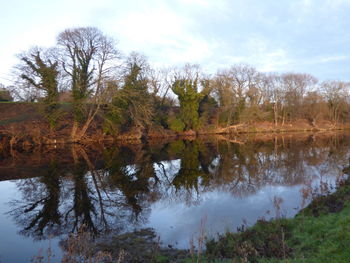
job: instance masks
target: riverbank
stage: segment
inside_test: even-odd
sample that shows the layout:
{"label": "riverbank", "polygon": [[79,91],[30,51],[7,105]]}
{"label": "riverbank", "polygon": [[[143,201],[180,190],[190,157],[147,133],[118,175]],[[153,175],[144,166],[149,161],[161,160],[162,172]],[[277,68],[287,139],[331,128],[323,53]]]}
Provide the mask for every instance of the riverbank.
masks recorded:
{"label": "riverbank", "polygon": [[73,120],[70,113],[71,109],[69,104],[62,104],[61,108],[64,113],[65,118],[59,121],[54,131],[51,130],[47,121],[41,113],[40,104],[36,103],[0,103],[0,149],[25,149],[34,145],[55,145],[77,142],[85,145],[104,142],[119,142],[123,141],[136,143],[145,140],[164,140],[180,138],[186,138],[213,135],[265,134],[295,132],[304,132],[311,131],[313,132],[343,130],[350,129],[350,125],[335,125],[328,121],[320,121],[316,124],[312,124],[308,121],[303,119],[294,122],[275,125],[274,123],[270,122],[243,123],[231,126],[221,127],[217,125],[213,125],[194,131],[176,132],[165,128],[161,126],[153,126],[146,129],[135,128],[112,135],[105,132],[103,118],[99,116],[96,117],[84,136],[78,141],[72,140],[71,135],[73,124]]}
{"label": "riverbank", "polygon": [[[347,262],[350,257],[350,251],[348,247],[350,240],[350,179],[341,182],[337,191],[331,194],[317,196],[306,208],[302,210],[292,219],[278,219],[270,221],[260,220],[252,227],[248,228],[243,227],[236,233],[229,232],[214,239],[208,240],[206,244],[207,249],[205,253],[208,262],[309,262]],[[307,190],[302,194],[306,197],[315,194]],[[324,191],[330,191],[331,189],[325,187]]]}

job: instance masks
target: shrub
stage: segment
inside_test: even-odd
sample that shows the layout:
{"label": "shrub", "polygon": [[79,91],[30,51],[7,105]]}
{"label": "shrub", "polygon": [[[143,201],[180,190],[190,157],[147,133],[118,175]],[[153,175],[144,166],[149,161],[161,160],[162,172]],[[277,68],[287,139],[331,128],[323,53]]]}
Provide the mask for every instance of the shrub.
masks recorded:
{"label": "shrub", "polygon": [[8,90],[0,89],[0,101],[13,101],[13,99],[9,91]]}
{"label": "shrub", "polygon": [[168,125],[171,130],[178,132],[182,132],[185,128],[185,124],[179,119],[175,117],[172,117],[168,119]]}

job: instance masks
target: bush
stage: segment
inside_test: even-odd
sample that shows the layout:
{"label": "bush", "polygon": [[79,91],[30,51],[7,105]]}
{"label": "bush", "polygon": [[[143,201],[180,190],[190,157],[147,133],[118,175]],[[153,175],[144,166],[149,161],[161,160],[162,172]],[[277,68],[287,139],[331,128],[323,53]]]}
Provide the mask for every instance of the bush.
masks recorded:
{"label": "bush", "polygon": [[241,260],[245,262],[257,262],[262,258],[273,258],[282,259],[292,255],[292,249],[285,244],[285,239],[290,238],[291,232],[291,224],[288,220],[282,219],[271,221],[259,220],[254,227],[245,229],[243,226],[238,233],[231,233],[229,232],[223,235],[219,236],[217,240],[208,240],[206,244],[207,249],[206,254],[209,259],[221,258]]}
{"label": "bush", "polygon": [[13,99],[9,91],[7,90],[1,89],[0,92],[0,101],[13,101]]}
{"label": "bush", "polygon": [[265,120],[269,114],[262,111],[259,107],[255,106],[253,106],[249,108],[245,108],[242,112],[240,116],[240,121],[243,122],[252,123]]}
{"label": "bush", "polygon": [[177,132],[181,132],[184,131],[185,127],[185,124],[179,119],[175,117],[172,117],[168,119],[168,125],[170,129]]}

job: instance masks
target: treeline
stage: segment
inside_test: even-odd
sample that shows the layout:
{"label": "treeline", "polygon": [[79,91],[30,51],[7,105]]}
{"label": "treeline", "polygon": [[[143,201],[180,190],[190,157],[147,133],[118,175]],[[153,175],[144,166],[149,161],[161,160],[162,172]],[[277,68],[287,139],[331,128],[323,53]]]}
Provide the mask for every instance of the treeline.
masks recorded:
{"label": "treeline", "polygon": [[228,68],[219,70],[213,75],[205,74],[198,65],[187,64],[181,68],[153,68],[144,56],[134,52],[127,56],[122,55],[115,41],[95,27],[66,29],[58,35],[56,46],[48,49],[36,47],[18,55],[20,63],[14,68],[17,78],[15,87],[8,88],[15,99],[21,101],[41,102],[44,106],[44,114],[50,124],[51,133],[54,133],[58,122],[64,118],[62,103],[69,103],[72,107],[73,118],[71,128],[71,140],[80,141],[97,117],[103,120],[103,133],[112,135],[136,129],[146,133],[151,129],[165,129],[180,132],[205,130],[245,123],[253,123],[267,121],[279,126],[303,119],[315,127],[321,121],[329,121],[335,126],[350,120],[349,84],[341,81],[328,81],[320,83],[316,78],[308,74],[290,73],[281,74],[273,73],[263,73],[248,65],[234,65]]}

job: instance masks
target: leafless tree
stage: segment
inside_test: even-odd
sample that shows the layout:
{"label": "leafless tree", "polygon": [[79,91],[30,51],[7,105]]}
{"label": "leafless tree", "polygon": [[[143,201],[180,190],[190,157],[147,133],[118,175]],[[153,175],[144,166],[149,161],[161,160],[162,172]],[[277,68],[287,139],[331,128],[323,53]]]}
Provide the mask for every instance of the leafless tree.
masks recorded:
{"label": "leafless tree", "polygon": [[[115,46],[115,41],[106,36],[99,30],[93,27],[83,27],[79,28],[67,29],[58,35],[57,42],[60,53],[60,57],[62,68],[69,78],[72,90],[74,111],[74,122],[71,137],[73,141],[78,141],[83,138],[92,121],[99,110],[103,99],[103,95],[108,82],[109,74],[113,71],[116,60],[121,56]],[[91,102],[86,113],[85,106],[88,100]],[[79,122],[82,124],[80,128]]]}
{"label": "leafless tree", "polygon": [[340,81],[326,81],[321,84],[321,90],[323,91],[324,95],[327,100],[328,104],[331,114],[332,121],[333,121],[335,126],[339,122],[342,114],[346,109],[347,106],[348,108],[349,98],[349,91],[350,83],[348,83]]}
{"label": "leafless tree", "polygon": [[158,97],[160,100],[160,105],[164,104],[167,98],[171,98],[169,99],[172,100],[171,96],[172,92],[171,90],[172,78],[172,72],[175,70],[171,68],[155,68],[150,70],[149,75],[149,80],[150,90],[151,94],[155,97]]}
{"label": "leafless tree", "polygon": [[285,116],[284,111],[285,113],[285,104],[284,100],[285,96],[285,92],[283,88],[282,78],[277,74],[271,74],[266,77],[267,87],[268,85],[268,90],[266,90],[266,94],[269,94],[270,100],[271,105],[272,103],[272,107],[274,119],[274,125],[278,125],[279,120],[281,119],[282,126],[284,124]]}
{"label": "leafless tree", "polygon": [[262,91],[264,76],[254,68],[243,64],[233,66],[228,69],[218,71],[213,81],[213,89],[219,104],[228,115],[227,120],[227,125],[231,124],[234,112],[236,116],[236,121],[239,121],[240,116],[246,104],[252,106],[256,106],[260,104],[263,96]]}
{"label": "leafless tree", "polygon": [[327,103],[322,93],[316,90],[308,92],[304,98],[303,103],[303,109],[302,109],[306,118],[310,121],[313,126],[316,126],[318,120],[327,115],[328,110]]}
{"label": "leafless tree", "polygon": [[286,73],[281,76],[282,79],[285,98],[284,97],[285,105],[285,109],[290,121],[296,118],[301,117],[301,112],[303,99],[307,91],[311,91],[313,87],[317,84],[317,79],[314,77],[308,74],[290,73]]}

